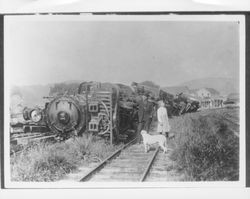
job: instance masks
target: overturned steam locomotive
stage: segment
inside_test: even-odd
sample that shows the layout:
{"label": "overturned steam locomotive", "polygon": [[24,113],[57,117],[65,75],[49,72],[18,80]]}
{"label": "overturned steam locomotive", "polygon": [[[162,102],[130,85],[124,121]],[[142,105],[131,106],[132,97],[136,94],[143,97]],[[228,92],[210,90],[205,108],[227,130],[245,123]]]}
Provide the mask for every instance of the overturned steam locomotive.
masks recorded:
{"label": "overturned steam locomotive", "polygon": [[94,133],[107,138],[112,143],[119,140],[128,140],[136,135],[138,120],[138,99],[141,95],[145,95],[149,96],[155,100],[160,99],[165,101],[170,116],[184,114],[184,113],[197,111],[199,107],[199,102],[190,100],[186,97],[179,95],[177,98],[159,89],[149,87],[135,83],[133,83],[131,87],[126,85],[118,84],[91,82],[84,82],[79,85],[77,94],[71,95],[67,94],[57,96],[46,103],[44,109],[37,108],[31,109],[28,108],[24,109],[23,114],[24,119],[32,124],[44,127],[57,136],[57,138],[63,140],[73,136],[81,135],[86,132],[90,133]]}
{"label": "overturned steam locomotive", "polygon": [[136,104],[132,96],[132,89],[128,86],[116,84],[104,83],[103,84],[94,82],[82,82],[79,87],[77,95],[62,95],[56,97],[46,104],[44,109],[24,109],[23,114],[25,120],[30,121],[38,125],[47,127],[52,132],[60,139],[66,139],[74,135],[80,135],[86,132],[91,132],[109,138],[111,143],[115,140],[124,140],[131,136],[135,135],[136,125],[137,120],[136,113],[137,113]]}

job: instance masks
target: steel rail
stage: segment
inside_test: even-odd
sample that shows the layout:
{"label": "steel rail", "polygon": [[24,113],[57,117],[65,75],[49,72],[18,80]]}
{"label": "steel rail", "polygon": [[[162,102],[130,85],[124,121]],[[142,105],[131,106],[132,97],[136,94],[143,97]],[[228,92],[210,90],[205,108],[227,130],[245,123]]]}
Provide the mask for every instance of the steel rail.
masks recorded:
{"label": "steel rail", "polygon": [[[46,140],[50,138],[55,138],[56,135],[46,135],[48,136],[34,137],[31,138],[30,139],[28,142],[30,143],[36,141]],[[23,149],[16,150],[12,150],[10,151],[10,155],[22,153],[21,152],[27,149],[25,148],[21,148]],[[17,138],[20,139],[29,139],[29,138],[28,138],[24,137],[26,138]]]}
{"label": "steel rail", "polygon": [[154,153],[152,157],[145,170],[140,180],[140,182],[146,181],[145,180],[152,166],[156,156],[159,151],[159,147],[158,146]]}
{"label": "steel rail", "polygon": [[54,138],[57,136],[55,135],[48,135],[40,137],[31,138],[31,141],[40,140],[49,139],[50,138]]}
{"label": "steel rail", "polygon": [[121,153],[122,150],[126,148],[130,145],[135,142],[137,138],[134,139],[119,149],[115,151],[115,152],[105,159],[98,165],[90,171],[83,177],[80,180],[80,182],[83,182],[89,180],[91,177],[93,175],[104,167],[108,162],[109,161]]}

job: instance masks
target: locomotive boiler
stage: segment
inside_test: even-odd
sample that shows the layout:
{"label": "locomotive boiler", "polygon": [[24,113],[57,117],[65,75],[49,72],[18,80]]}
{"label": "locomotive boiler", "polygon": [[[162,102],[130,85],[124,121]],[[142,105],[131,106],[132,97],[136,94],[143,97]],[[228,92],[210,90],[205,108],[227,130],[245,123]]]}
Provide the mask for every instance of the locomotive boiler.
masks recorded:
{"label": "locomotive boiler", "polygon": [[77,94],[73,95],[59,95],[46,104],[44,109],[26,109],[23,113],[24,119],[28,120],[41,125],[45,125],[51,132],[57,135],[58,139],[64,140],[72,136],[81,135],[84,133],[93,133],[108,138],[112,144],[116,140],[124,140],[135,135],[136,124],[136,111],[137,111],[135,103],[130,97],[124,97],[125,93],[133,92],[129,86],[108,83],[84,82],[79,85]]}

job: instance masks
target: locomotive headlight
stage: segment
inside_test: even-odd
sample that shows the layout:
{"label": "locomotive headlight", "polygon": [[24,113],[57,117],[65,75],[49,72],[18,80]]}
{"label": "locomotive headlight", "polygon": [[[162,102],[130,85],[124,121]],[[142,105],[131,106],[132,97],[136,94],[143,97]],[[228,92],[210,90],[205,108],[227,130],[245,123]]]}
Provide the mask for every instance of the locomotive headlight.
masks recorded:
{"label": "locomotive headlight", "polygon": [[42,114],[41,110],[37,109],[33,109],[35,110],[32,110],[30,114],[31,118],[32,121],[35,122],[39,122],[42,118]]}

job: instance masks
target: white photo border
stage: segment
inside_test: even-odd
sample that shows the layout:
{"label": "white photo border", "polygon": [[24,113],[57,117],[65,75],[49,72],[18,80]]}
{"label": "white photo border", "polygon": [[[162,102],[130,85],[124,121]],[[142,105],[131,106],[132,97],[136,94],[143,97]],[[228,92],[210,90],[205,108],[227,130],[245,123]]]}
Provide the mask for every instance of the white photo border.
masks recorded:
{"label": "white photo border", "polygon": [[[228,182],[222,181],[214,182],[146,182],[142,183],[122,182],[115,183],[87,182],[84,183],[80,182],[71,183],[45,182],[12,182],[10,179],[10,144],[9,126],[10,82],[8,81],[11,73],[11,68],[6,66],[6,59],[4,59],[4,167],[5,174],[4,179],[6,188],[85,188],[130,188],[150,188],[183,187],[213,187],[211,188],[220,187],[245,187],[246,179],[246,139],[245,141],[246,133],[246,126],[245,122],[246,117],[245,109],[246,105],[245,98],[245,36],[245,15],[195,15],[149,15],[93,15],[89,14],[87,15],[38,15],[4,16],[4,22],[5,26],[10,20],[23,21],[203,21],[220,21],[224,22],[228,21],[233,22],[239,22],[240,65],[240,154],[239,181],[233,182]],[[5,37],[4,40],[4,49],[8,49],[8,34],[4,32]],[[4,58],[7,56],[5,52]]]}

